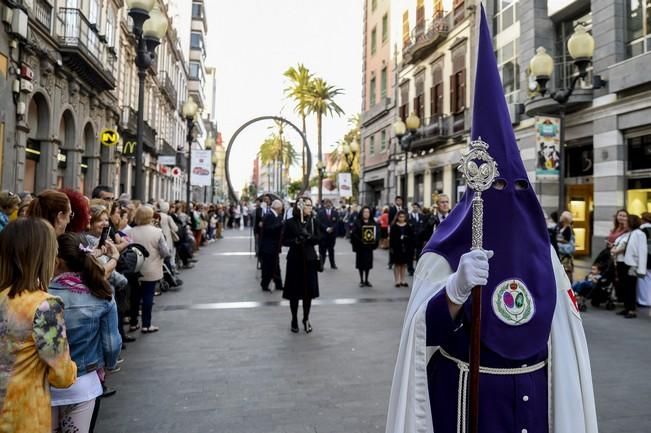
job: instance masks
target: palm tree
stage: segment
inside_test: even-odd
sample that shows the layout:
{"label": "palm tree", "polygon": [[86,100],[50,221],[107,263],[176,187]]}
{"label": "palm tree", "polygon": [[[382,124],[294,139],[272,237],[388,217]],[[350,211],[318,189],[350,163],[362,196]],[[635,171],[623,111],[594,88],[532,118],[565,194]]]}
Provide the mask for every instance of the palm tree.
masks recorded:
{"label": "palm tree", "polygon": [[[292,66],[286,70],[283,75],[290,81],[290,85],[284,89],[286,95],[295,102],[295,110],[301,118],[302,122],[302,132],[306,137],[306,119],[308,111],[307,100],[307,92],[312,81],[313,75],[303,64],[299,63],[296,68]],[[302,146],[303,177],[307,175],[305,149],[303,144]]]}
{"label": "palm tree", "polygon": [[[316,115],[317,129],[318,161],[322,161],[322,119],[324,115],[331,116],[335,114],[341,116],[345,111],[333,100],[337,96],[343,94],[343,90],[335,87],[329,84],[321,78],[314,78],[311,82],[306,96],[307,112]],[[318,191],[318,202],[320,203],[322,199],[322,186],[319,182]]]}
{"label": "palm tree", "polygon": [[296,151],[291,143],[285,139],[281,132],[271,134],[268,138],[264,140],[260,147],[258,154],[261,165],[272,165],[276,170],[279,165],[280,167],[280,189],[282,189],[283,166],[288,171],[290,167],[296,163],[298,159]]}

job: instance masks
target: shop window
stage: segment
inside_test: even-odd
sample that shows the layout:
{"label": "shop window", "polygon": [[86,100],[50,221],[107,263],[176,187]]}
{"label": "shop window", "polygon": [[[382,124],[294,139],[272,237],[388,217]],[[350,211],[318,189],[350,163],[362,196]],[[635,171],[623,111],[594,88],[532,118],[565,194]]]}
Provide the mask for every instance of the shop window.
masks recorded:
{"label": "shop window", "polygon": [[646,170],[651,169],[651,134],[628,138],[627,142],[628,148],[628,170]]}
{"label": "shop window", "polygon": [[592,144],[586,144],[586,145],[567,147],[565,151],[566,157],[566,177],[576,177],[593,176],[593,171],[594,160],[593,157],[593,148]]}
{"label": "shop window", "polygon": [[629,179],[626,197],[626,207],[628,212],[632,214],[639,215],[645,212],[651,212],[651,179],[647,178],[642,179]]}

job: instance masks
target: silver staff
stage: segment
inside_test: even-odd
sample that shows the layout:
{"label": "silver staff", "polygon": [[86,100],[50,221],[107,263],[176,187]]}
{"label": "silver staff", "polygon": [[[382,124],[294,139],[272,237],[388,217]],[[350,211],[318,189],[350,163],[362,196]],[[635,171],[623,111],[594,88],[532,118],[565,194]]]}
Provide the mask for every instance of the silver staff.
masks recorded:
{"label": "silver staff", "polygon": [[[469,148],[463,152],[458,170],[462,173],[468,187],[475,192],[472,202],[472,236],[471,249],[483,249],[483,205],[482,192],[488,190],[492,185],[499,173],[497,169],[497,164],[488,152],[488,144],[478,137],[478,139],[470,142]],[[469,404],[469,432],[478,433],[479,401],[480,334],[481,326],[481,286],[477,286],[472,289],[472,319],[469,376],[470,383],[468,400]]]}

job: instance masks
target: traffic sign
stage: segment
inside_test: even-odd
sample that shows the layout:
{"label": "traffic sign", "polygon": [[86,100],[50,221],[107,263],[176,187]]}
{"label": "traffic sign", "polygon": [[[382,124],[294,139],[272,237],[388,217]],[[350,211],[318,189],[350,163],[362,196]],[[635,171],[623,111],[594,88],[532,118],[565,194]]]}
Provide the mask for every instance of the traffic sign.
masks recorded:
{"label": "traffic sign", "polygon": [[181,169],[178,167],[174,167],[171,172],[174,177],[179,177],[181,174]]}
{"label": "traffic sign", "polygon": [[101,144],[106,146],[111,147],[115,145],[119,142],[120,138],[119,134],[116,130],[110,129],[103,129],[100,134],[100,140]]}

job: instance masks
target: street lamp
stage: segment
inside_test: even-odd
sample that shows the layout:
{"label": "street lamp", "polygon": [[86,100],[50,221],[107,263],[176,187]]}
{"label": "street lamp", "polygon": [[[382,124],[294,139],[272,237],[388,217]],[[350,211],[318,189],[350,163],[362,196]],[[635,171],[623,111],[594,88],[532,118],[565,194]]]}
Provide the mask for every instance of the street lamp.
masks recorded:
{"label": "street lamp", "polygon": [[157,0],[127,0],[126,3],[129,10],[129,15],[133,21],[133,27],[132,31],[136,40],[137,53],[135,63],[138,69],[139,85],[137,124],[135,178],[135,199],[145,201],[144,190],[143,161],[144,117],[144,87],[147,71],[155,61],[155,50],[167,31],[168,23],[166,18],[155,4]]}
{"label": "street lamp", "polygon": [[358,141],[355,138],[351,144],[345,143],[342,146],[342,153],[348,166],[352,175],[353,170],[353,166],[355,158],[360,150],[360,146]]}
{"label": "street lamp", "polygon": [[183,105],[182,110],[183,117],[186,119],[188,150],[187,169],[186,192],[186,200],[187,208],[188,212],[191,201],[191,172],[192,168],[191,165],[192,145],[198,134],[197,128],[195,128],[195,117],[198,110],[198,106],[192,97],[190,96]]}
{"label": "street lamp", "polygon": [[[415,138],[417,131],[420,126],[420,119],[413,111],[407,118],[405,123],[400,119],[393,124],[394,134],[398,140],[399,145],[405,151],[405,164],[403,188],[402,194],[403,198],[403,203],[406,203],[408,191],[407,187],[408,179],[408,156],[412,142]],[[407,130],[409,131],[409,135],[405,137]]]}
{"label": "street lamp", "polygon": [[[565,133],[564,129],[566,104],[573,92],[579,79],[584,79],[587,74],[587,69],[591,62],[595,46],[594,39],[586,30],[584,26],[579,24],[572,35],[568,40],[567,47],[578,73],[573,78],[568,88],[550,92],[549,97],[558,103],[560,107],[560,138],[559,161],[559,211],[563,211],[565,207],[565,161],[564,150]],[[539,47],[530,62],[530,68],[531,74],[539,85],[540,96],[544,98],[548,91],[547,84],[553,71],[554,62],[552,58],[546,51],[544,47]]]}

